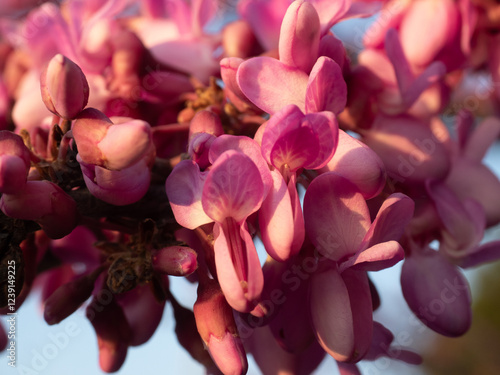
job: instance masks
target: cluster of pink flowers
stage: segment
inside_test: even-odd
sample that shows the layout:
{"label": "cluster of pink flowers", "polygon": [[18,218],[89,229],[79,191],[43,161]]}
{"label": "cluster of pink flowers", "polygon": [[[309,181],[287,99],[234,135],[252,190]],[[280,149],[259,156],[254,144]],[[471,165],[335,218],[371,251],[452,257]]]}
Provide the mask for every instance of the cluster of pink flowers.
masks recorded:
{"label": "cluster of pink flowers", "polygon": [[[356,362],[390,355],[391,331],[372,318],[381,301],[369,274],[402,262],[401,287],[408,306],[427,327],[451,338],[466,333],[472,320],[470,289],[461,269],[500,259],[500,241],[481,243],[486,229],[500,223],[500,181],[481,160],[500,133],[500,6],[488,0],[244,0],[232,3],[209,0],[70,0],[59,2],[4,1],[0,6],[0,226],[2,268],[10,258],[17,260],[16,310],[34,288],[40,288],[46,323],[57,324],[85,304],[86,314],[96,332],[101,370],[116,372],[125,361],[128,348],[146,343],[160,323],[166,303],[173,306],[179,343],[212,374],[246,374],[247,354],[252,354],[264,374],[310,374],[328,354],[336,360],[342,374],[360,374]],[[351,17],[375,17],[356,49],[336,37],[331,27]],[[169,276],[185,277],[199,286],[195,306],[181,306],[169,289]],[[422,362],[419,354],[399,350],[397,359],[414,365]],[[260,238],[268,259],[260,259],[254,241]],[[2,287],[0,313],[7,313],[7,295]],[[441,300],[438,313],[429,306]]]}

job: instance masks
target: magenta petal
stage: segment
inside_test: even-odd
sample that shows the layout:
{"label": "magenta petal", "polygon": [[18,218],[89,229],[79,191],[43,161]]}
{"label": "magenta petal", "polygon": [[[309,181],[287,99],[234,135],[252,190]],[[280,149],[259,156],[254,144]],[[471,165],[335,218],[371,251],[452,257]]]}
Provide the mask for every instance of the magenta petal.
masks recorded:
{"label": "magenta petal", "polygon": [[224,83],[226,89],[234,94],[237,98],[246,102],[248,101],[247,97],[243,94],[237,81],[237,73],[239,66],[245,61],[241,58],[233,57],[228,57],[230,58],[225,58],[220,61],[221,73],[221,77]]}
{"label": "magenta petal", "polygon": [[304,216],[306,233],[321,254],[333,260],[339,260],[348,255],[354,254],[359,248],[368,230],[371,223],[367,205],[362,195],[350,181],[339,175],[331,172],[321,175],[313,180],[306,192],[304,200]]}
{"label": "magenta petal", "polygon": [[318,151],[316,159],[310,163],[304,165],[304,168],[309,169],[319,169],[325,166],[333,156],[337,149],[339,134],[338,124],[335,115],[330,112],[327,111],[323,112],[306,114],[304,122],[308,124],[314,132],[318,141]]}
{"label": "magenta petal", "polygon": [[292,206],[294,227],[294,238],[292,246],[292,255],[297,254],[300,250],[305,238],[305,230],[304,219],[301,205],[301,201],[297,189],[297,178],[294,173],[290,178],[288,185],[288,190],[290,197]]}
{"label": "magenta petal", "polygon": [[273,187],[262,204],[259,214],[259,226],[261,234],[261,238],[267,252],[272,258],[278,261],[284,261],[288,259],[292,253],[292,245],[294,237],[294,226],[292,205],[287,186],[281,174],[277,170],[273,170],[271,174],[273,178]]}
{"label": "magenta petal", "polygon": [[221,222],[226,218],[231,217],[238,222],[242,222],[252,213],[259,209],[264,197],[264,186],[260,172],[256,165],[248,156],[233,150],[229,150],[220,155],[213,165],[206,179],[202,195],[202,205],[206,214],[216,222]]}
{"label": "magenta petal", "polygon": [[83,175],[85,183],[92,195],[108,203],[118,206],[132,204],[140,200],[147,192],[149,188],[151,175],[149,168],[145,160],[141,160],[131,166],[119,171],[115,171],[84,163],[77,155]]}
{"label": "magenta petal", "polygon": [[281,25],[279,44],[279,57],[280,61],[289,66],[300,69],[306,73],[309,73],[317,58],[320,38],[320,23],[318,14],[315,9],[310,3],[301,0],[292,2],[288,8]]}
{"label": "magenta petal", "polygon": [[270,189],[273,184],[268,165],[262,156],[261,152],[261,148],[257,142],[245,136],[221,135],[214,141],[210,147],[209,155],[209,159],[212,164],[216,161],[218,157],[228,150],[234,150],[242,153],[249,157],[256,165],[261,175],[262,180],[264,184],[264,194],[266,195],[268,190]]}
{"label": "magenta petal", "polygon": [[470,292],[467,280],[456,266],[452,264],[438,252],[429,249],[424,253],[413,252],[411,256],[407,257],[402,267],[401,284],[404,297],[412,311],[430,328],[437,332],[446,336],[455,337],[462,335],[469,329],[472,317]]}
{"label": "magenta petal", "polygon": [[[417,2],[412,2],[401,23],[400,27],[401,43],[408,59],[413,64],[419,66],[425,66],[431,62],[436,55],[455,34],[458,21],[458,14],[456,5],[453,0],[443,0],[436,2],[433,0],[421,0]],[[423,33],[418,31],[433,31]]]}
{"label": "magenta petal", "polygon": [[339,361],[358,362],[368,350],[372,337],[372,313],[371,298],[366,273],[348,270],[341,275],[337,269],[332,268],[324,272],[314,274],[311,279],[310,293],[311,313],[311,318],[318,340],[325,351]]}
{"label": "magenta petal", "polygon": [[207,173],[201,173],[197,164],[192,161],[186,160],[180,162],[174,169],[167,179],[165,184],[166,192],[176,220],[179,224],[189,229],[194,229],[199,226],[213,221],[204,211],[201,203],[203,187]]}
{"label": "magenta petal", "polygon": [[404,259],[404,251],[399,243],[395,241],[387,241],[389,242],[378,243],[354,256],[344,263],[339,266],[341,271],[349,267],[355,270],[370,271],[377,271],[391,267],[400,261]]}
{"label": "magenta petal", "polygon": [[441,246],[444,251],[449,255],[455,257],[459,257],[464,255],[474,249],[479,243],[483,237],[486,221],[484,211],[481,205],[475,201],[468,201],[461,202],[449,187],[441,182],[434,182],[428,181],[426,185],[428,193],[432,199],[437,212],[442,222],[443,227]]}
{"label": "magenta petal", "polygon": [[327,33],[331,27],[345,15],[351,5],[352,0],[338,0],[333,2],[330,0],[308,0],[314,7],[318,13],[321,25],[321,36]]}
{"label": "magenta petal", "polygon": [[292,173],[305,166],[313,162],[317,159],[318,149],[318,139],[310,127],[300,126],[281,135],[274,144],[270,156],[271,164],[279,169],[286,165]]}
{"label": "magenta petal", "polygon": [[500,135],[500,122],[497,118],[489,117],[483,120],[470,136],[466,143],[464,151],[464,156],[470,160],[478,162],[481,162],[487,151],[490,147]]}
{"label": "magenta petal", "polygon": [[500,259],[500,241],[493,241],[482,245],[476,250],[472,253],[465,256],[459,265],[463,268],[469,268],[495,261]]}
{"label": "magenta petal", "polygon": [[[260,297],[263,287],[263,275],[258,256],[252,239],[246,228],[246,223],[239,225],[239,232],[234,234],[234,228],[229,228],[229,239],[228,235],[221,224],[216,223],[214,230],[215,243],[214,241],[215,260],[217,275],[221,288],[229,304],[236,310],[242,312],[250,312]],[[240,241],[241,247],[235,248],[234,241]],[[241,263],[235,264],[234,259],[241,260]]]}
{"label": "magenta petal", "polygon": [[441,80],[441,79],[446,73],[446,68],[444,64],[438,61],[436,61],[428,66],[424,72],[417,77],[412,83],[410,87],[405,91],[401,91],[403,103],[405,108],[409,108],[414,104],[424,91],[430,87],[433,84]]}
{"label": "magenta petal", "polygon": [[[334,154],[330,161],[319,171],[324,172],[332,171],[341,175],[355,184],[365,199],[369,199],[378,195],[386,184],[385,167],[381,159],[376,153],[363,143],[352,137],[342,130],[338,130],[339,138],[338,145]],[[362,164],[358,160],[363,160]]]}
{"label": "magenta petal", "polygon": [[389,29],[386,35],[385,46],[386,54],[394,68],[395,73],[397,78],[398,85],[401,92],[403,93],[409,88],[413,81],[414,77],[409,64],[405,56],[396,29]]}
{"label": "magenta petal", "polygon": [[415,204],[411,198],[401,193],[394,193],[386,199],[380,208],[378,213],[369,230],[364,240],[368,247],[388,241],[398,241],[402,236],[407,225],[413,217]]}
{"label": "magenta petal", "polygon": [[305,104],[306,88],[308,84],[308,78],[307,74],[297,68],[289,67],[276,59],[269,57],[256,57],[243,62],[240,66],[237,73],[237,80],[241,90],[249,100],[261,109],[268,113],[272,114],[278,111],[288,104],[296,104],[300,109],[304,110]]}
{"label": "magenta petal", "polygon": [[149,285],[146,284],[137,286],[133,289],[117,296],[118,302],[122,308],[131,330],[130,346],[136,346],[141,345],[148,341],[155,332],[162,318],[165,305],[165,302],[159,303],[153,294]]}
{"label": "magenta petal", "polygon": [[343,78],[342,71],[339,65],[333,60],[322,55],[316,62],[310,74],[307,86],[305,98],[305,112],[308,113],[326,111],[330,111],[339,114],[345,107],[347,100],[347,86]]}

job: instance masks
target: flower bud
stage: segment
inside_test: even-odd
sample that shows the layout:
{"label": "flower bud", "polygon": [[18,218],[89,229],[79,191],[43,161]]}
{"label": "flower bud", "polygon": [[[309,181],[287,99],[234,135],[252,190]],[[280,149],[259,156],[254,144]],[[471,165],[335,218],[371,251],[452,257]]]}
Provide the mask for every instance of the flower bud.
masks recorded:
{"label": "flower bud", "polygon": [[247,370],[247,364],[246,355],[241,341],[238,334],[231,307],[228,304],[217,282],[210,279],[209,281],[201,282],[198,289],[198,298],[194,306],[193,310],[195,317],[198,331],[212,358],[224,375],[231,375],[244,374]]}
{"label": "flower bud", "polygon": [[27,181],[25,189],[17,194],[3,194],[0,200],[0,208],[7,216],[24,220],[32,220],[37,222],[48,236],[53,239],[62,238],[71,232],[77,224],[77,213],[76,202],[58,186],[51,182],[45,180],[43,181]]}
{"label": "flower bud", "polygon": [[48,65],[41,74],[40,83],[42,98],[44,103],[49,110],[55,114],[65,119],[73,119],[84,109],[88,102],[89,94],[89,87],[85,76],[79,66],[69,59],[61,54],[56,54],[50,61]]}
{"label": "flower bud", "polygon": [[30,155],[29,151],[24,144],[22,139],[20,136],[8,131],[0,131],[0,193],[9,194],[15,194],[24,188],[30,167]]}
{"label": "flower bud", "polygon": [[101,369],[105,372],[110,373],[118,371],[124,362],[127,354],[128,346],[130,340],[131,330],[121,307],[114,298],[105,306],[99,302],[99,297],[97,297],[87,306],[86,315],[93,326],[97,336],[99,352],[99,362]]}
{"label": "flower bud", "polygon": [[152,138],[150,125],[144,121],[131,119],[124,122],[122,118],[120,124],[113,124],[109,118],[99,111],[92,108],[88,108],[80,114],[74,123],[72,129],[73,136],[78,147],[79,156],[83,162],[105,168],[110,170],[117,171],[130,167],[145,158],[149,160],[154,150],[152,146]]}
{"label": "flower bud", "polygon": [[159,250],[154,253],[152,258],[154,270],[173,276],[187,276],[193,273],[197,268],[197,253],[192,249],[188,247],[178,246],[171,246]]}
{"label": "flower bud", "polygon": [[57,324],[69,316],[79,308],[91,295],[94,288],[94,284],[101,271],[99,269],[90,274],[84,275],[60,287],[45,301],[44,316],[45,321],[50,325]]}

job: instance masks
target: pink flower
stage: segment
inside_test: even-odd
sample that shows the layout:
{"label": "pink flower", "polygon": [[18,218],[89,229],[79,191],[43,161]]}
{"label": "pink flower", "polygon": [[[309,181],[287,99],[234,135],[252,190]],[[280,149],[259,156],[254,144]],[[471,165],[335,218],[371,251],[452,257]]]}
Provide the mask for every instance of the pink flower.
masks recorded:
{"label": "pink flower", "polygon": [[[312,275],[310,289],[311,315],[317,338],[325,351],[340,361],[358,361],[368,352],[372,338],[372,300],[366,270],[374,271],[389,267],[403,259],[404,251],[397,242],[413,214],[413,201],[404,195],[399,193],[391,195],[382,205],[372,224],[365,200],[355,186],[343,177],[331,172],[320,175],[312,182],[304,197],[304,217],[308,236],[320,254],[319,262],[325,262],[319,265],[319,271]],[[330,319],[336,315],[339,319]]]}

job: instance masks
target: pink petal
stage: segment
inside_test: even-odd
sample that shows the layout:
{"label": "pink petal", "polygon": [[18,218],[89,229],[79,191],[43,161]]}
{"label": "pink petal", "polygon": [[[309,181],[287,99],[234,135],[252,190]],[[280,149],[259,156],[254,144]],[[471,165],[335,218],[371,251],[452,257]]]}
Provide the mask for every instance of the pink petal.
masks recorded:
{"label": "pink petal", "polygon": [[267,0],[244,0],[239,2],[238,7],[238,11],[242,16],[242,18],[249,22],[257,37],[261,45],[268,51],[278,48],[278,44],[281,24],[286,11],[290,4],[290,0],[278,0],[270,2]]}
{"label": "pink petal", "polygon": [[[363,143],[352,137],[342,130],[339,130],[339,139],[337,148],[333,156],[327,164],[319,170],[323,173],[331,171],[341,175],[353,183],[360,191],[365,199],[369,199],[378,195],[385,185],[386,180],[385,171],[385,167],[382,161],[376,153]],[[358,162],[363,159],[362,163]]]}
{"label": "pink petal", "polygon": [[115,170],[119,170],[130,167],[140,159],[145,156],[151,145],[151,128],[149,124],[141,120],[133,120],[120,124],[112,125],[108,128],[105,136],[97,145],[105,159],[104,166],[108,169]]}
{"label": "pink petal", "polygon": [[[250,312],[254,307],[260,297],[263,287],[263,275],[258,256],[252,239],[246,227],[246,223],[239,224],[239,233],[234,233],[233,228],[223,230],[222,224],[216,223],[214,230],[215,243],[214,241],[215,261],[217,275],[221,288],[229,304],[236,310],[242,312]],[[239,246],[235,248],[234,243],[234,240],[241,241]],[[235,259],[241,259],[241,262],[235,264]]]}
{"label": "pink petal", "polygon": [[292,205],[286,184],[281,174],[276,170],[272,170],[271,174],[273,178],[273,187],[262,204],[259,214],[259,226],[261,234],[261,238],[267,253],[274,259],[278,261],[285,261],[292,255],[292,245],[294,237],[294,227]]}
{"label": "pink petal", "polygon": [[250,158],[257,167],[261,175],[262,180],[264,184],[264,191],[266,196],[268,190],[270,189],[273,184],[268,165],[262,156],[260,147],[258,143],[250,138],[243,136],[221,135],[211,144],[209,155],[209,159],[212,164],[216,161],[218,157],[228,150],[235,150],[244,154]]}
{"label": "pink petal", "polygon": [[453,192],[443,182],[434,182],[428,181],[426,185],[428,193],[433,201],[437,212],[442,222],[443,229],[442,236],[441,247],[449,255],[453,257],[459,257],[464,255],[474,249],[479,243],[483,236],[486,223],[484,212],[481,205],[475,201],[470,200],[462,203]]}
{"label": "pink petal", "polygon": [[292,245],[292,255],[293,255],[299,252],[305,238],[305,230],[304,219],[301,205],[301,201],[297,189],[297,178],[294,173],[290,178],[288,185],[288,190],[290,197],[292,205],[293,217],[294,225],[294,239]]}
{"label": "pink petal", "polygon": [[232,217],[238,222],[242,222],[252,213],[258,210],[264,198],[264,186],[260,172],[256,165],[248,156],[233,150],[229,150],[220,155],[213,165],[206,179],[202,195],[202,205],[206,214],[216,222],[222,222],[225,218]]}
{"label": "pink petal", "polygon": [[272,114],[278,111],[288,104],[294,104],[303,110],[305,105],[306,88],[308,84],[308,75],[299,69],[290,67],[277,60],[270,57],[256,57],[243,62],[240,66],[237,73],[237,80],[241,90],[250,101],[265,112]]}
{"label": "pink petal", "polygon": [[401,277],[401,284],[404,296],[411,310],[430,328],[437,332],[446,336],[455,337],[462,335],[469,329],[471,322],[471,297],[468,283],[466,279],[455,265],[453,265],[438,252],[428,249],[425,253],[413,252],[411,256],[407,257],[403,265]]}
{"label": "pink petal", "polygon": [[386,35],[385,46],[386,54],[394,68],[399,88],[402,93],[406,92],[414,80],[414,76],[412,72],[411,68],[404,54],[396,29],[389,29]]}
{"label": "pink petal", "polygon": [[419,75],[412,83],[410,87],[405,91],[401,91],[403,103],[405,105],[404,109],[409,109],[423,94],[430,86],[439,81],[445,76],[446,72],[446,68],[444,64],[438,61],[436,61],[429,65],[424,72]]}
{"label": "pink petal", "polygon": [[386,199],[380,208],[375,219],[370,227],[364,240],[368,247],[388,241],[398,241],[402,236],[407,225],[413,217],[415,204],[412,199],[405,195],[400,193],[394,193]]}
{"label": "pink petal", "polygon": [[347,59],[346,50],[341,40],[337,38],[332,34],[328,34],[320,39],[319,53],[318,56],[325,56],[330,58],[338,64],[341,69],[344,69],[344,65],[347,63]]}
{"label": "pink petal", "polygon": [[347,270],[342,276],[334,267],[324,272],[314,274],[311,279],[310,293],[311,313],[312,322],[319,342],[325,351],[339,361],[357,362],[367,353],[372,337],[372,313],[371,298],[366,273]]}
{"label": "pink petal", "polygon": [[413,118],[404,116],[391,117],[379,116],[375,121],[372,131],[366,132],[365,143],[380,156],[386,167],[389,175],[395,179],[406,183],[417,182],[422,182],[428,178],[443,179],[449,171],[450,165],[450,158],[447,150],[432,132],[427,124]]}
{"label": "pink petal", "polygon": [[337,364],[340,375],[362,375],[358,368],[356,364],[341,362],[337,362]]}
{"label": "pink petal", "polygon": [[[459,199],[463,200],[468,199],[473,199],[481,204],[485,212],[487,221],[487,228],[500,222],[500,201],[498,197],[500,190],[500,182],[497,176],[486,166],[463,158],[458,158],[455,162],[454,166],[447,177],[446,184],[450,186]],[[463,177],[468,175],[468,179]]]}
{"label": "pink petal", "polygon": [[304,214],[306,233],[311,241],[322,255],[334,260],[339,260],[348,255],[354,254],[359,248],[371,222],[366,202],[355,186],[348,180],[343,177],[332,172],[321,175],[313,180],[306,192],[304,200]]}
{"label": "pink petal", "polygon": [[353,270],[370,271],[377,271],[391,267],[400,261],[404,259],[404,250],[398,242],[394,241],[389,241],[376,244],[350,258],[345,262],[340,265],[339,270],[341,272],[348,268],[352,268]]}
{"label": "pink petal", "polygon": [[488,117],[479,124],[479,125],[472,133],[469,137],[465,146],[464,153],[464,157],[465,157],[472,161],[481,162],[488,150],[499,136],[500,134],[500,120],[493,117]]}
{"label": "pink petal", "polygon": [[[401,41],[406,56],[411,63],[418,66],[427,66],[447,42],[452,40],[457,30],[458,14],[455,3],[451,0],[445,0],[437,2],[433,0],[422,0],[417,2],[412,2],[401,23],[400,28]],[[432,32],[426,33],[422,36],[421,30],[432,30]]]}
{"label": "pink petal", "polygon": [[330,111],[339,114],[345,107],[347,100],[347,86],[343,78],[342,71],[339,65],[333,60],[322,55],[316,62],[310,74],[306,89],[305,102],[305,112],[308,113],[326,111]]}
{"label": "pink petal", "polygon": [[85,183],[92,195],[108,203],[115,205],[126,205],[134,203],[140,200],[147,192],[150,185],[151,175],[150,170],[145,160],[141,160],[135,164],[119,171],[114,171],[84,163],[77,155],[77,159],[81,167]]}
{"label": "pink petal", "polygon": [[218,9],[218,2],[214,0],[195,0],[191,3],[192,11],[192,29],[194,34],[200,35],[203,33],[203,29],[215,15],[215,14]]}
{"label": "pink petal", "polygon": [[352,0],[339,0],[334,2],[327,0],[308,0],[314,7],[318,13],[321,25],[321,35],[326,34],[333,25],[345,15],[351,5]]}
{"label": "pink petal", "polygon": [[317,156],[315,160],[310,163],[304,165],[304,168],[309,169],[319,169],[325,166],[333,156],[336,151],[338,143],[338,132],[339,134],[338,124],[335,116],[331,112],[325,111],[324,112],[312,113],[306,115],[303,121],[312,128],[319,142]]}
{"label": "pink petal", "polygon": [[320,37],[320,23],[318,15],[315,9],[310,3],[300,0],[291,3],[286,12],[281,25],[279,44],[279,57],[281,62],[291,67],[297,68],[307,73],[309,73],[315,62],[318,56],[319,43]]}
{"label": "pink petal", "polygon": [[166,192],[176,220],[179,224],[189,229],[194,229],[201,225],[209,223],[213,221],[204,211],[201,203],[203,187],[208,174],[200,172],[198,165],[192,161],[184,160],[176,166],[167,179],[165,184]]}
{"label": "pink petal", "polygon": [[253,103],[250,102],[245,95],[241,90],[239,85],[237,81],[237,74],[239,66],[245,61],[241,58],[233,57],[228,57],[230,58],[225,58],[220,61],[221,73],[221,77],[224,83],[226,89],[230,91],[233,94],[240,100],[251,105],[254,109]]}

